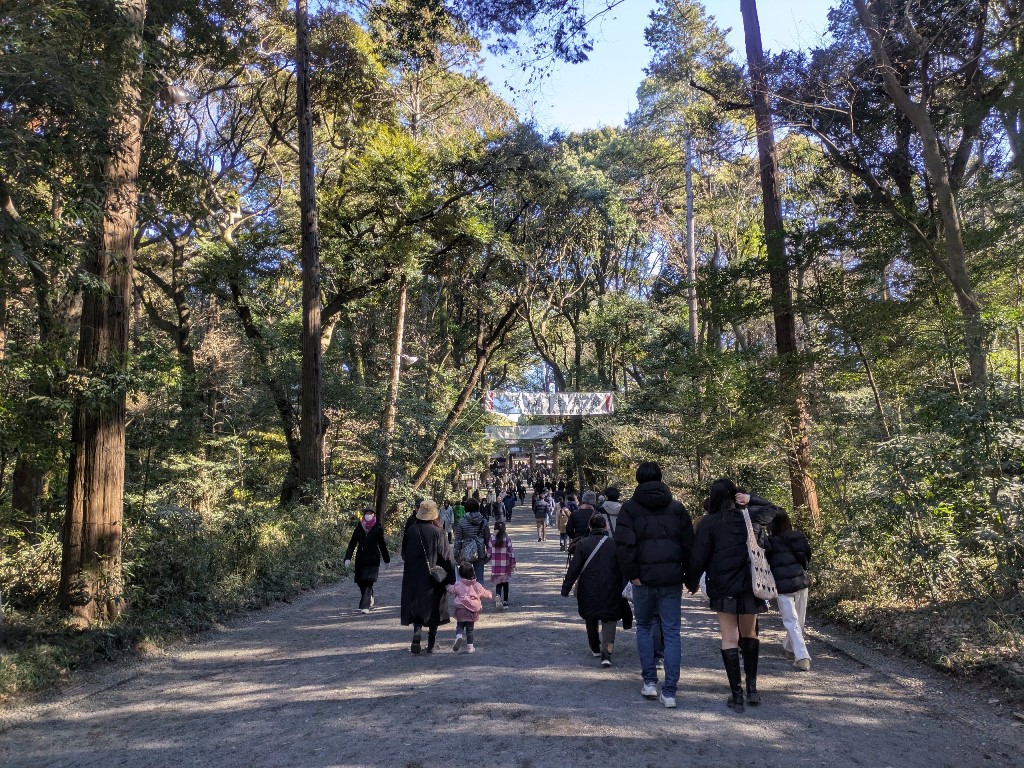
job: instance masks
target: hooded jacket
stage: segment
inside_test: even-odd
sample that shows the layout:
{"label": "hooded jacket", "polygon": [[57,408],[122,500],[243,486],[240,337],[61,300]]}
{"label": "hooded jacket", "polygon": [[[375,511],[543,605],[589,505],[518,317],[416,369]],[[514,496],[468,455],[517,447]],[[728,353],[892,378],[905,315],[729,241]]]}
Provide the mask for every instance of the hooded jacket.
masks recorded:
{"label": "hooded jacket", "polygon": [[776,583],[779,594],[792,594],[810,586],[806,570],[811,558],[812,550],[805,535],[798,531],[789,531],[784,533],[774,535],[769,538],[766,553],[769,564]]}
{"label": "hooded jacket", "polygon": [[650,481],[637,486],[632,497],[623,504],[619,512],[614,538],[617,546],[617,554],[623,577],[627,580],[639,579],[642,585],[649,586],[683,585],[689,572],[693,533],[690,515],[683,505],[673,499],[669,487],[660,481]]}
{"label": "hooded jacket", "polygon": [[607,500],[598,508],[598,511],[604,513],[609,522],[609,529],[613,534],[617,526],[618,516],[622,506],[622,502]]}

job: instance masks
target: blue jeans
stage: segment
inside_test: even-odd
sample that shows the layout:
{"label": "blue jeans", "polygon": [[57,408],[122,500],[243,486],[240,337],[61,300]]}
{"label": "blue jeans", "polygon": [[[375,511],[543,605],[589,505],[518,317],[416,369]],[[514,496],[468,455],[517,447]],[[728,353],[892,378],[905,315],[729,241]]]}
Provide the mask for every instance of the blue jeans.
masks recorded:
{"label": "blue jeans", "polygon": [[476,579],[479,583],[483,584],[484,572],[484,568],[485,564],[482,559],[479,559],[473,563]]}
{"label": "blue jeans", "polygon": [[665,677],[661,692],[666,696],[675,696],[680,673],[681,655],[680,631],[681,625],[681,603],[682,585],[660,586],[633,586],[634,610],[637,632],[637,645],[642,671],[642,677],[645,683],[657,683],[657,671],[655,662],[654,633],[655,626],[658,621],[664,637],[664,657]]}

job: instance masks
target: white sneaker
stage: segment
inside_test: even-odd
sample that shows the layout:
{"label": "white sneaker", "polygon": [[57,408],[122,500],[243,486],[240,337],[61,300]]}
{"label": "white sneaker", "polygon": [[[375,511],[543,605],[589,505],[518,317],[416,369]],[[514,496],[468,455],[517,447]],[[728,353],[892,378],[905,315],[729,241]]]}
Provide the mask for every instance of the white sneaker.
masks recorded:
{"label": "white sneaker", "polygon": [[659,694],[658,701],[663,704],[665,708],[677,708],[676,698],[672,696],[667,696],[663,694]]}
{"label": "white sneaker", "polygon": [[475,649],[474,644],[468,644],[466,648],[467,653],[475,653]]}
{"label": "white sneaker", "polygon": [[641,695],[652,700],[658,696],[657,686],[656,683],[647,683],[645,682],[641,690]]}
{"label": "white sneaker", "polygon": [[454,652],[458,652],[463,646],[464,642],[464,638],[462,634],[457,634],[454,641],[452,649]]}

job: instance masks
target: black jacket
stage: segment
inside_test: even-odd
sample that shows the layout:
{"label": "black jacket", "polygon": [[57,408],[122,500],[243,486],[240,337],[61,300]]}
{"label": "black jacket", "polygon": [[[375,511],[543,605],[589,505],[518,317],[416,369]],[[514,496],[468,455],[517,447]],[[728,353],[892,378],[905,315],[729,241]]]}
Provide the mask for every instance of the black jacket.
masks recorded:
{"label": "black jacket", "polygon": [[391,562],[383,530],[379,523],[375,523],[368,533],[360,521],[356,526],[345,554],[344,560],[351,560],[355,551],[354,578],[355,583],[366,582],[375,582],[378,578],[381,559],[386,563]]}
{"label": "black jacket", "polygon": [[780,594],[792,594],[810,586],[806,570],[811,558],[812,550],[805,535],[798,531],[791,531],[770,537],[766,551],[769,564]]}
{"label": "black jacket", "polygon": [[[434,626],[449,623],[447,592],[445,588],[446,584],[455,583],[455,571],[450,547],[445,532],[430,522],[417,520],[407,528],[403,546],[402,556],[404,561],[400,614],[402,625],[415,624]],[[442,566],[448,576],[441,584],[433,580],[429,568],[435,565]]]}
{"label": "black jacket", "polygon": [[[710,598],[733,596],[752,591],[747,543],[746,525],[740,510],[705,515],[698,523],[693,549],[692,569],[686,586],[691,592],[696,591],[702,572],[707,574],[706,585],[707,593]],[[756,498],[748,508],[755,533],[760,539],[762,530],[774,517],[778,508],[768,502]]]}
{"label": "black jacket", "polygon": [[596,510],[589,504],[579,506],[573,510],[566,525],[566,532],[571,540],[575,540],[587,535],[590,520]]}
{"label": "black jacket", "polygon": [[[585,620],[616,621],[623,618],[623,599],[621,595],[624,583],[617,559],[615,543],[605,530],[593,532],[581,539],[575,549],[560,592],[564,598],[569,595],[573,585],[578,579],[577,598],[579,615]],[[588,564],[587,560],[602,539],[607,539]]]}
{"label": "black jacket", "polygon": [[693,540],[693,530],[689,513],[678,501],[673,500],[670,489],[663,482],[651,481],[638,486],[629,500],[625,502],[619,512],[614,538],[617,546],[617,554],[623,577],[627,580],[639,579],[643,585],[652,586],[682,585],[690,572],[690,559]]}

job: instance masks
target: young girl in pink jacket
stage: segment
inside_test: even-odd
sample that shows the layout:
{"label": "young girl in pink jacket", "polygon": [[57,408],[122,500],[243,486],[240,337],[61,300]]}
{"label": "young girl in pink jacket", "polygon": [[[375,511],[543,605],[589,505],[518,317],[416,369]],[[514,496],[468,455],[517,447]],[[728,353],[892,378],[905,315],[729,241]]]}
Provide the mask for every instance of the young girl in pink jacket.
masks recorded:
{"label": "young girl in pink jacket", "polygon": [[465,642],[467,653],[474,653],[474,626],[482,609],[482,599],[491,599],[492,593],[484,588],[476,579],[475,569],[471,563],[464,562],[459,565],[460,582],[447,586],[447,591],[455,595],[454,611],[457,622],[456,635],[452,650],[458,652]]}

